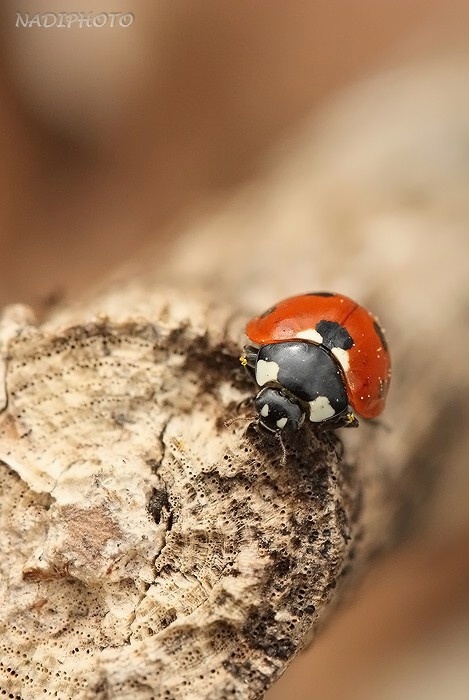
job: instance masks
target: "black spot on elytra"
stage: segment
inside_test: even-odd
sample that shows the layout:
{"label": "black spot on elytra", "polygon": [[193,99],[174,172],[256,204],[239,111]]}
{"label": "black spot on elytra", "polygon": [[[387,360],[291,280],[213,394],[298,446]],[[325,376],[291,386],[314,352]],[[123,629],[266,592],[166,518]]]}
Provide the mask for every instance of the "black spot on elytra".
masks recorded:
{"label": "black spot on elytra", "polygon": [[310,292],[305,295],[310,296],[329,297],[337,296],[335,295],[337,294],[323,291],[318,291],[316,292]]}
{"label": "black spot on elytra", "polygon": [[277,307],[277,305],[274,305],[262,313],[259,317],[260,318],[264,318],[266,317],[275,311]]}
{"label": "black spot on elytra", "polygon": [[383,329],[380,326],[377,321],[374,321],[373,324],[375,331],[379,338],[383,348],[386,352],[388,349],[388,344],[386,338],[385,338]]}
{"label": "black spot on elytra", "polygon": [[329,349],[338,348],[348,350],[353,346],[354,342],[347,330],[337,322],[333,321],[322,320],[315,327],[316,331],[322,336],[323,340],[322,344]]}

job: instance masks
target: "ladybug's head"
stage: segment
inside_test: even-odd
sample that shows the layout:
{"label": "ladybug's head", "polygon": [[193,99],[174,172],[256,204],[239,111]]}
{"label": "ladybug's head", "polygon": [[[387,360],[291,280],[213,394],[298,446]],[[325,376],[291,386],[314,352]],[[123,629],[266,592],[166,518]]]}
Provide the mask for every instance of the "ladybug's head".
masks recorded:
{"label": "ladybug's head", "polygon": [[290,398],[278,388],[266,387],[260,391],[255,399],[255,406],[258,413],[258,423],[259,427],[270,433],[278,434],[283,431],[291,432],[300,428],[305,418],[305,413],[303,409],[300,405]]}

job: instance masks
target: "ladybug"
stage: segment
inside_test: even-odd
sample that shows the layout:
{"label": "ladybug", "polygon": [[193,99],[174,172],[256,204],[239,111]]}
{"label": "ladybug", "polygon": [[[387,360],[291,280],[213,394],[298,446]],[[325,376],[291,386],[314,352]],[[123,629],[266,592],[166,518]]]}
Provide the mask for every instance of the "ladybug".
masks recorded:
{"label": "ladybug", "polygon": [[293,431],[300,428],[305,419],[332,430],[342,427],[354,427],[358,425],[358,416],[368,419],[377,417],[383,411],[390,380],[390,354],[383,331],[376,317],[365,308],[346,296],[327,292],[314,292],[285,299],[250,321],[246,327],[246,334],[252,344],[246,346],[240,359],[260,389],[254,400],[259,428],[278,436],[284,431]]}

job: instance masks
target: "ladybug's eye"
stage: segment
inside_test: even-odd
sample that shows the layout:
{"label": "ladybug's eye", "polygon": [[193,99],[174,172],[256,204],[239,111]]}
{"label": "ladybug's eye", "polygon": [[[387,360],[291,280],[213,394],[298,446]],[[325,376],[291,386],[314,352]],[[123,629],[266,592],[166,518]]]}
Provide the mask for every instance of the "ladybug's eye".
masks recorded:
{"label": "ladybug's eye", "polygon": [[258,422],[260,426],[269,432],[273,433],[277,433],[281,431],[293,431],[298,429],[302,424],[304,420],[304,412],[300,405],[294,402],[284,394],[281,390],[269,387],[261,390],[255,400],[255,406],[258,413]]}

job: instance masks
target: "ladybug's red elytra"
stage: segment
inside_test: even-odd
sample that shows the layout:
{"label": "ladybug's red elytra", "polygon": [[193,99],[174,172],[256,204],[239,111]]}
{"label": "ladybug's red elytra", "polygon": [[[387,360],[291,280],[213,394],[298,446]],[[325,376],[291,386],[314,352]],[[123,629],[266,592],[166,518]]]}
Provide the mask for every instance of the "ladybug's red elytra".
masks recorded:
{"label": "ladybug's red elytra", "polygon": [[328,292],[314,292],[285,299],[247,323],[246,334],[253,345],[247,345],[240,359],[260,389],[254,401],[260,427],[274,434],[298,429],[306,419],[331,429],[358,426],[358,416],[369,419],[374,418],[382,412],[389,386],[391,371],[390,355],[384,333],[376,317],[363,307],[346,296]]}

